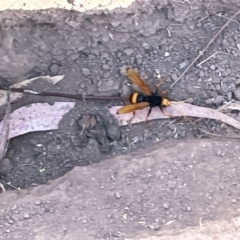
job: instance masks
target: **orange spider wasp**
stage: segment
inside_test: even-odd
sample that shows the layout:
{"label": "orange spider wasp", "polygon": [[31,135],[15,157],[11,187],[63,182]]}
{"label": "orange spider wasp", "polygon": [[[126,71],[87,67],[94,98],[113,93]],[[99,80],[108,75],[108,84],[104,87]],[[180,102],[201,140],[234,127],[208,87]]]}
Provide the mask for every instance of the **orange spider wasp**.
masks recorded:
{"label": "orange spider wasp", "polygon": [[151,112],[152,108],[158,106],[163,113],[163,114],[168,116],[171,117],[171,116],[165,113],[164,114],[163,107],[165,107],[170,106],[170,102],[167,98],[167,96],[166,92],[162,92],[159,96],[158,94],[158,90],[160,86],[165,79],[165,78],[161,79],[156,88],[155,92],[153,92],[149,86],[142,80],[137,72],[136,72],[131,68],[127,68],[126,71],[126,75],[129,80],[133,83],[134,83],[138,86],[142,93],[138,93],[136,92],[132,93],[129,97],[129,101],[132,104],[121,107],[117,112],[117,114],[123,114],[133,112],[133,114],[135,114],[135,110],[139,110],[147,107],[151,107],[150,108],[147,115],[146,122],[147,124],[148,122],[148,118]]}

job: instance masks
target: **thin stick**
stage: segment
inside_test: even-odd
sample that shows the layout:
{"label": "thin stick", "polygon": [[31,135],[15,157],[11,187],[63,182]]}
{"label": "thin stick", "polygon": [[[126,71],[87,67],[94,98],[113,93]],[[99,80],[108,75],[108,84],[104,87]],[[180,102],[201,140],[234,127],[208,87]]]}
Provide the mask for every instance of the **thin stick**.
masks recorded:
{"label": "thin stick", "polygon": [[[44,92],[34,91],[29,89],[17,88],[12,88],[10,87],[11,92],[17,92],[25,94],[35,95],[44,96],[51,96],[69,98],[73,99],[77,99],[84,100],[82,99],[98,100],[125,100],[126,98],[127,97],[113,96],[93,96],[89,95],[73,94],[62,93],[54,92]],[[0,90],[8,91],[8,88],[0,86]]]}
{"label": "thin stick", "polygon": [[201,65],[210,59],[218,53],[218,51],[217,51],[210,56],[198,64],[197,63],[197,67],[201,66]]}
{"label": "thin stick", "polygon": [[240,13],[240,10],[238,11],[225,23],[217,33],[209,42],[205,48],[201,51],[200,51],[198,55],[193,61],[185,70],[177,79],[170,87],[171,89],[183,76],[195,63],[204,53],[208,48],[211,44],[218,36],[228,25],[233,19],[234,18]]}

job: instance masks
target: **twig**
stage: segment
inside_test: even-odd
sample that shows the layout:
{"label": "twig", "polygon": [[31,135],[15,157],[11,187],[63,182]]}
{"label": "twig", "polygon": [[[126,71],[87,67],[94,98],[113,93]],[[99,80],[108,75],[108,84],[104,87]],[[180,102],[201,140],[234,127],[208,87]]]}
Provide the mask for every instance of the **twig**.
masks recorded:
{"label": "twig", "polygon": [[[51,96],[69,98],[73,99],[77,99],[84,100],[82,99],[97,100],[125,100],[126,98],[127,97],[113,96],[98,96],[84,95],[84,96],[80,94],[72,94],[53,92],[42,92],[34,91],[29,89],[17,88],[11,88],[11,92],[18,92],[26,94],[44,96]],[[8,88],[0,86],[0,90],[8,91]]]}
{"label": "twig", "polygon": [[9,186],[17,190],[20,190],[20,188],[16,187],[13,185],[2,180],[1,179],[2,184],[3,182],[4,184]]}
{"label": "twig", "polygon": [[209,42],[205,48],[201,51],[200,51],[198,55],[193,61],[185,70],[176,80],[170,87],[171,89],[183,76],[195,63],[204,53],[208,48],[211,44],[218,36],[228,25],[233,19],[234,18],[240,13],[240,10],[238,11],[225,23],[217,33]]}
{"label": "twig", "polygon": [[218,53],[218,51],[217,51],[210,56],[198,64],[197,63],[197,67],[201,66],[201,65],[210,59]]}

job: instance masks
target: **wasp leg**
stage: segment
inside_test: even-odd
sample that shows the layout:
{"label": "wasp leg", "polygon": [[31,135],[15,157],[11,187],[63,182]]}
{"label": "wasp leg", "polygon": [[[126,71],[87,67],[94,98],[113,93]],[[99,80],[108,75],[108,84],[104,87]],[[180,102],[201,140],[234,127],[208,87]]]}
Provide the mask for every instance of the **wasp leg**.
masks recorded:
{"label": "wasp leg", "polygon": [[173,116],[164,112],[163,107],[161,104],[159,107],[162,112],[164,115],[170,117],[168,118],[173,118]]}
{"label": "wasp leg", "polygon": [[146,120],[146,124],[148,127],[149,122],[148,119],[151,113],[152,109],[152,107],[150,107],[150,108],[147,115]]}

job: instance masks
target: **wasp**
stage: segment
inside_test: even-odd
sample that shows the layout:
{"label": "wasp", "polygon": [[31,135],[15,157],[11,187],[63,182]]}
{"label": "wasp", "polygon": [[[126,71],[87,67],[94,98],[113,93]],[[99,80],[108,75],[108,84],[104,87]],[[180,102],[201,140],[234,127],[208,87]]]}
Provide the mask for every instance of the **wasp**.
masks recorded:
{"label": "wasp", "polygon": [[138,110],[148,107],[150,107],[146,118],[146,123],[148,122],[148,118],[151,113],[153,107],[158,107],[162,111],[164,115],[168,115],[169,116],[168,114],[164,113],[163,108],[164,107],[170,106],[170,102],[167,98],[167,92],[162,92],[159,96],[158,94],[158,90],[160,86],[165,79],[160,80],[159,84],[156,87],[156,89],[154,93],[149,86],[142,80],[138,73],[131,68],[127,68],[126,71],[126,75],[129,80],[133,83],[134,83],[138,86],[142,93],[139,93],[135,92],[130,95],[128,99],[131,104],[121,107],[117,112],[117,114],[124,114],[132,112],[135,114],[135,111]]}

